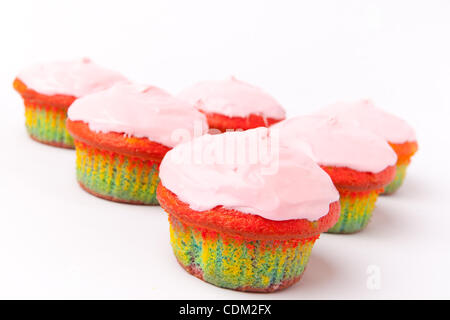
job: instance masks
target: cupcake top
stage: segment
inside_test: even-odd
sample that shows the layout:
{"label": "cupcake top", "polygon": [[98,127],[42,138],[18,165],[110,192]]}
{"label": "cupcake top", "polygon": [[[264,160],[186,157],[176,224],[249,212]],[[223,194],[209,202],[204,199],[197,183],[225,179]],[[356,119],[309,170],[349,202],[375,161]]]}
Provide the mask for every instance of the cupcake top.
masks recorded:
{"label": "cupcake top", "polygon": [[353,102],[343,102],[334,104],[324,108],[318,113],[336,117],[344,120],[353,122],[369,130],[382,137],[386,140],[391,143],[401,144],[407,142],[415,142],[416,138],[414,130],[407,123],[407,122],[375,106],[372,101],[366,99]]}
{"label": "cupcake top", "polygon": [[277,135],[273,134],[266,128],[261,127],[242,132],[231,132],[215,135],[206,134],[187,143],[181,144],[167,153],[161,164],[159,175],[163,186],[172,192],[183,202],[188,204],[191,209],[198,211],[208,210],[218,206],[275,220],[307,219],[311,221],[317,220],[329,213],[329,205],[339,200],[339,195],[330,178],[320,167],[299,149],[279,148]]}
{"label": "cupcake top", "polygon": [[87,58],[70,61],[61,61],[39,64],[34,65],[20,72],[17,78],[21,80],[27,87],[36,91],[39,93],[49,95],[67,95],[81,97],[108,88],[117,82],[126,81],[127,79],[119,73],[100,67]]}
{"label": "cupcake top", "polygon": [[140,138],[144,137],[169,147],[173,147],[184,140],[189,140],[195,135],[200,135],[206,132],[208,127],[204,115],[187,103],[174,97],[163,90],[156,87],[122,82],[115,85],[108,89],[77,99],[68,110],[68,118],[73,121],[82,121],[88,124],[90,130],[103,133],[116,132]]}
{"label": "cupcake top", "polygon": [[179,97],[193,104],[198,109],[208,113],[216,113],[225,115],[229,117],[246,117],[253,114],[262,116],[266,118],[285,119],[285,112],[281,105],[271,96],[259,88],[238,80],[233,77],[226,80],[206,81],[198,83],[193,86],[186,89],[179,94]]}
{"label": "cupcake top", "polygon": [[340,120],[333,117],[318,115],[313,115],[309,116],[301,116],[282,121],[271,128],[273,130],[279,130],[280,142],[284,146],[295,149],[299,149],[305,152],[321,166],[341,167],[345,167],[362,172],[378,173],[390,166],[395,165],[397,158],[396,154],[386,141],[377,135],[350,122]]}

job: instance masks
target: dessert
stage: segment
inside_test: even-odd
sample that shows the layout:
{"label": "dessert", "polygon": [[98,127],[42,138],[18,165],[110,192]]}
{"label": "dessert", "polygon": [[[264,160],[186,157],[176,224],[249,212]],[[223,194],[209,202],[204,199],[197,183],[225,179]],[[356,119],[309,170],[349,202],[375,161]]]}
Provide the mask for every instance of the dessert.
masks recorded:
{"label": "dessert", "polygon": [[336,117],[340,119],[353,122],[368,130],[373,132],[383,138],[389,143],[396,153],[398,158],[396,165],[397,166],[395,179],[384,189],[384,194],[390,194],[396,191],[402,185],[406,175],[406,171],[411,161],[411,157],[418,151],[418,144],[414,130],[403,120],[394,115],[376,107],[371,101],[367,99],[349,103],[338,103],[325,108],[319,113]]}
{"label": "dessert", "polygon": [[[266,128],[258,128],[242,132],[229,132],[217,135],[208,134],[176,147],[167,153],[160,166],[160,182],[157,192],[159,203],[169,215],[171,243],[176,259],[187,272],[205,281],[220,287],[244,291],[271,292],[290,286],[299,280],[305,270],[311,250],[320,233],[327,230],[336,223],[339,216],[339,195],[328,175],[301,151],[285,148],[278,148],[276,137]],[[271,149],[269,157],[254,157],[259,153]],[[234,149],[226,146],[250,145],[254,146]],[[199,159],[194,158],[200,154],[204,156]],[[180,161],[181,154],[184,160]]]}
{"label": "dessert", "polygon": [[103,90],[118,82],[126,81],[125,77],[116,72],[98,66],[89,59],[85,58],[73,61],[60,61],[34,65],[20,72],[12,85],[23,98],[25,107],[25,122],[28,133],[32,139],[47,144],[59,147],[74,148],[73,140],[66,129],[67,110],[76,99],[89,94]]}
{"label": "dessert", "polygon": [[395,175],[397,156],[388,143],[375,134],[349,122],[341,121],[335,118],[317,115],[292,118],[279,123],[270,129],[279,131],[281,145],[289,148],[303,150],[329,174],[340,194],[341,215],[338,222],[327,232],[336,233],[351,233],[362,230],[368,223],[372,214],[378,194],[393,180]]}
{"label": "dessert", "polygon": [[176,98],[157,87],[123,83],[97,93],[76,100],[68,111],[67,129],[75,139],[77,180],[82,188],[94,195],[114,201],[138,204],[157,204],[156,195],[156,187],[159,181],[158,172],[159,165],[166,152],[177,144],[190,139],[196,134],[200,135],[207,131],[206,119],[203,115],[187,103]]}

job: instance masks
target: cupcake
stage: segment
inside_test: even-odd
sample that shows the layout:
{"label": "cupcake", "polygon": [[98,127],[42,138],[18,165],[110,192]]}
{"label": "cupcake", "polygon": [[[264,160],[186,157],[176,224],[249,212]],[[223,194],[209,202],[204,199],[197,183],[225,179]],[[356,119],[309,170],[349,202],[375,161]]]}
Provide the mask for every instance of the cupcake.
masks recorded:
{"label": "cupcake", "polygon": [[410,163],[412,157],[418,149],[418,145],[414,130],[403,120],[374,106],[370,100],[362,100],[351,103],[339,103],[325,108],[320,111],[321,114],[325,114],[345,120],[354,122],[378,135],[387,141],[395,151],[398,157],[396,167],[397,167],[395,179],[384,189],[384,194],[390,194],[396,191],[403,183],[406,173],[407,168]]}
{"label": "cupcake", "polygon": [[14,80],[13,87],[23,97],[25,108],[25,122],[28,133],[32,139],[53,146],[68,148],[74,148],[73,140],[66,129],[67,110],[76,99],[107,88],[116,83],[126,80],[123,76],[116,72],[100,67],[85,58],[80,60],[70,61],[62,61],[35,65],[24,70]]}
{"label": "cupcake", "polygon": [[394,179],[395,175],[397,157],[395,153],[385,140],[373,133],[351,123],[325,116],[315,115],[297,117],[286,120],[272,127],[271,130],[279,130],[280,144],[285,147],[304,151],[329,174],[340,195],[341,214],[338,222],[327,232],[336,233],[353,233],[361,230],[367,225],[372,214],[378,194]]}
{"label": "cupcake", "polygon": [[197,109],[206,115],[209,127],[223,132],[227,130],[245,130],[258,127],[267,127],[285,118],[285,112],[281,105],[272,97],[261,89],[231,77],[230,79],[219,81],[207,81],[201,82],[187,89],[180,93],[179,97],[194,105]]}
{"label": "cupcake", "polygon": [[81,187],[93,195],[113,201],[137,204],[157,204],[156,189],[159,179],[158,175],[159,165],[166,152],[178,143],[191,138],[195,134],[202,135],[207,129],[206,118],[190,105],[170,95],[159,88],[128,83],[120,83],[110,88],[78,99],[73,103],[68,112],[67,128],[74,139],[76,150],[76,167],[77,179]]}
{"label": "cupcake", "polygon": [[[208,134],[176,147],[168,153],[161,164],[160,171],[161,182],[158,187],[157,196],[161,206],[168,214],[170,225],[170,239],[174,254],[180,265],[189,273],[207,282],[220,287],[243,291],[271,292],[290,286],[299,280],[305,270],[312,248],[320,233],[334,225],[339,217],[339,195],[328,175],[308,157],[300,151],[286,148],[278,148],[276,137],[271,135],[266,127],[241,132],[231,132],[213,135]],[[256,157],[259,152],[273,148],[273,153],[266,157]]]}

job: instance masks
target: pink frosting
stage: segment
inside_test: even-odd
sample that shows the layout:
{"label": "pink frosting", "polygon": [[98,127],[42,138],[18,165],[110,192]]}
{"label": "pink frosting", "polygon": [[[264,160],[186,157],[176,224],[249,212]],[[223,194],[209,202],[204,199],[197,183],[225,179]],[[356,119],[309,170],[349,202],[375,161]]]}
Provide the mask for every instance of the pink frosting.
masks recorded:
{"label": "pink frosting", "polygon": [[389,142],[399,144],[407,142],[413,142],[417,140],[413,128],[408,125],[407,122],[375,106],[372,101],[366,99],[353,102],[341,102],[324,108],[318,113],[337,117],[344,120],[353,122],[369,130],[382,137]]}
{"label": "pink frosting", "polygon": [[30,88],[42,94],[51,95],[60,94],[81,97],[108,88],[117,82],[126,81],[127,79],[119,73],[100,67],[87,58],[71,61],[60,61],[42,64],[37,64],[22,71],[17,77]]}
{"label": "pink frosting", "polygon": [[338,167],[347,167],[359,171],[377,173],[396,163],[397,158],[396,154],[386,141],[375,134],[352,123],[321,115],[313,115],[309,116],[301,116],[289,119],[272,126],[271,130],[279,130],[280,140],[282,145],[290,148],[303,150],[320,165]]}
{"label": "pink frosting", "polygon": [[281,105],[271,96],[263,91],[259,88],[238,80],[233,77],[226,80],[200,82],[193,86],[184,90],[180,93],[179,97],[193,104],[197,108],[206,112],[222,114],[231,117],[246,117],[251,114],[261,115],[266,118],[285,119],[285,112]]}
{"label": "pink frosting", "polygon": [[[218,206],[260,216],[272,220],[308,219],[313,222],[328,213],[330,203],[338,201],[339,195],[330,178],[320,167],[300,150],[278,147],[278,136],[272,133],[266,128],[259,128],[241,132],[229,132],[217,135],[208,134],[178,146],[167,153],[161,164],[159,175],[163,185],[178,196],[180,200],[188,204],[193,210],[204,211]],[[268,157],[256,157],[257,153],[262,154],[267,147],[273,148]]]}
{"label": "pink frosting", "polygon": [[174,97],[163,90],[156,87],[127,83],[119,83],[108,89],[77,99],[68,110],[69,119],[75,121],[79,120],[88,124],[90,129],[97,132],[117,132],[136,137],[144,137],[167,146],[172,147],[181,142],[189,140],[195,135],[201,135],[207,131],[207,125],[205,116],[187,103]]}

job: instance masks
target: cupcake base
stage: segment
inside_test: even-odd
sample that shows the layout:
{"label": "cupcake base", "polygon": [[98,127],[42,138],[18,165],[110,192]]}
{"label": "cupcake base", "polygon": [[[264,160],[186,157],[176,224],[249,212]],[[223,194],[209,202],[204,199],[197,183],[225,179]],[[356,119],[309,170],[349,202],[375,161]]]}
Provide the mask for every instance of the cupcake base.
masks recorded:
{"label": "cupcake base", "polygon": [[349,191],[339,190],[341,211],[339,220],[334,226],[327,231],[327,233],[354,233],[360,231],[366,227],[370,220],[376,201],[381,190],[361,191]]}
{"label": "cupcake base", "polygon": [[158,205],[158,203],[146,203],[130,200],[125,200],[111,196],[104,195],[94,191],[95,190],[90,189],[78,181],[79,186],[85,191],[90,194],[103,199],[119,203],[129,204],[138,205]]}
{"label": "cupcake base", "polygon": [[25,123],[28,133],[33,140],[49,145],[58,147],[74,149],[74,143],[72,138],[66,129],[66,124],[67,114],[65,109],[38,105],[25,102]]}
{"label": "cupcake base", "polygon": [[217,286],[241,291],[262,292],[273,292],[290,286],[300,280],[308,261],[311,250],[318,235],[306,239],[280,240],[255,240],[215,231],[211,229],[187,225],[169,213],[171,245],[177,260],[186,271],[200,279]]}
{"label": "cupcake base", "polygon": [[156,192],[156,188],[159,181],[159,163],[152,161],[125,155],[114,152],[96,148],[79,141],[75,141],[77,162],[76,163],[77,179],[81,187],[88,192],[98,197],[117,202],[134,204],[153,205],[157,205]]}
{"label": "cupcake base", "polygon": [[[275,291],[279,291],[289,287],[300,281],[303,275],[303,272],[301,275],[295,278],[281,282],[280,284],[275,286],[273,285],[267,288],[244,287],[236,288],[229,288],[223,287],[227,289],[232,289],[238,291],[246,292],[265,293],[270,293]],[[177,261],[182,268],[190,274],[203,281],[210,283],[204,279],[202,270],[195,265],[185,266],[177,259]]]}
{"label": "cupcake base", "polygon": [[383,195],[388,195],[393,193],[399,189],[403,183],[403,182],[405,178],[408,165],[409,164],[402,164],[396,166],[396,172],[395,179],[388,185],[384,188]]}

